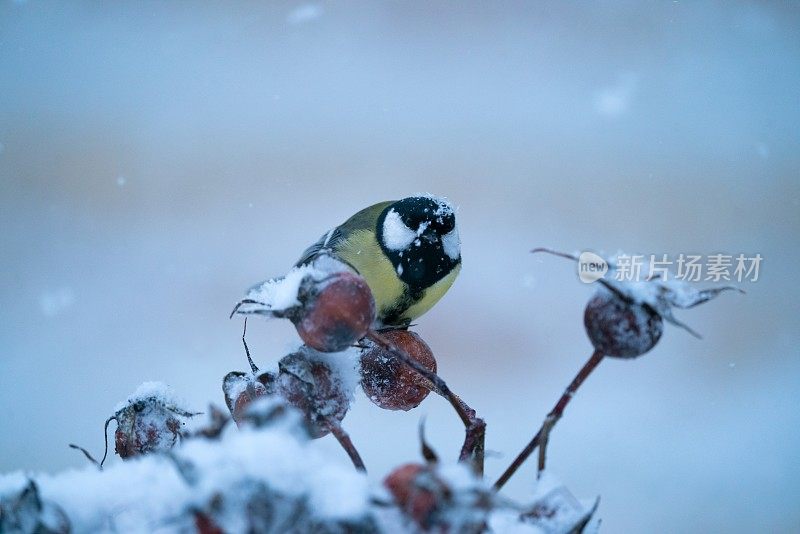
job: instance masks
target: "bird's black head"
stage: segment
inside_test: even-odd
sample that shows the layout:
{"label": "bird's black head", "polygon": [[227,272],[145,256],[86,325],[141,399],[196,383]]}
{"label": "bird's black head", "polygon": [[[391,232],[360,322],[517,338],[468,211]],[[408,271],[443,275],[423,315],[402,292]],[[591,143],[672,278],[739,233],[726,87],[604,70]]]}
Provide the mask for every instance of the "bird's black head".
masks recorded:
{"label": "bird's black head", "polygon": [[427,288],[447,275],[461,261],[460,248],[460,241],[456,225],[454,209],[444,200],[431,197],[408,197],[394,203],[385,209],[379,217],[376,230],[379,244],[392,263],[399,277],[413,289],[420,290]]}

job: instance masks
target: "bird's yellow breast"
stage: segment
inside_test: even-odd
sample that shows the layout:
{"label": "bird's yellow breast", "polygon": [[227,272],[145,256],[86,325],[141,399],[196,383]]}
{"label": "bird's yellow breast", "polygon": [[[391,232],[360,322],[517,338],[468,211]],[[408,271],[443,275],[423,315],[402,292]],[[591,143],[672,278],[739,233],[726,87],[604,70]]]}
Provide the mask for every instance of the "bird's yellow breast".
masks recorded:
{"label": "bird's yellow breast", "polygon": [[373,232],[359,230],[354,232],[337,247],[337,254],[345,261],[354,267],[366,281],[372,291],[379,317],[383,316],[403,295],[406,285],[399,279],[393,266],[381,249]]}
{"label": "bird's yellow breast", "polygon": [[[375,233],[364,230],[357,230],[336,247],[337,254],[345,261],[354,267],[366,281],[373,294],[379,319],[383,319],[388,313],[395,310],[397,306],[407,295],[407,286],[399,277],[394,267],[381,249],[376,239]],[[400,320],[411,321],[426,313],[447,291],[454,281],[460,270],[460,263],[446,276],[424,291],[421,298],[409,306],[400,316]]]}

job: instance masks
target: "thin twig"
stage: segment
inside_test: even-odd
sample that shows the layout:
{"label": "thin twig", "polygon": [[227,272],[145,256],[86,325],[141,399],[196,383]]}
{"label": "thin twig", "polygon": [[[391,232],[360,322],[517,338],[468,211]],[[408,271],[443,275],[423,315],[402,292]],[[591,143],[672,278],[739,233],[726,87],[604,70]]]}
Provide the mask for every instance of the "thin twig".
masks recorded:
{"label": "thin twig", "polygon": [[232,420],[230,415],[224,412],[212,404],[209,407],[209,424],[191,432],[181,433],[181,438],[187,438],[202,437],[210,439],[215,439],[219,437],[227,424]]}
{"label": "thin twig", "polygon": [[483,448],[482,443],[485,430],[485,422],[476,416],[476,412],[469,407],[463,400],[450,390],[446,383],[434,372],[428,369],[391,341],[374,330],[368,330],[366,337],[382,348],[392,353],[400,360],[421,375],[430,382],[434,391],[446,399],[452,405],[465,427],[466,437],[460,456],[461,462],[472,456],[476,472],[483,472]]}
{"label": "thin twig", "polygon": [[467,429],[466,437],[459,456],[459,461],[466,461],[471,459],[473,466],[473,470],[478,477],[482,478],[484,471],[485,443],[485,435],[486,425],[483,419],[476,418],[474,423]]}
{"label": "thin twig", "polygon": [[425,438],[424,429],[425,420],[424,416],[420,421],[418,430],[421,449],[421,454],[428,464],[437,464],[439,460],[438,456],[434,450],[427,442]]}
{"label": "thin twig", "polygon": [[[268,306],[268,304],[252,299],[247,298],[238,302],[230,313],[229,318],[230,319],[236,314],[242,305],[247,304],[256,304],[264,306]],[[257,311],[252,313],[258,313]],[[246,313],[245,311],[241,313]]]}
{"label": "thin twig", "polygon": [[549,248],[543,247],[536,247],[529,252],[534,253],[542,253],[540,252],[546,253],[568,259],[575,261],[579,261],[577,257],[571,254],[558,251]]}
{"label": "thin twig", "polygon": [[[529,252],[534,253],[545,253],[577,262],[579,261],[578,257],[568,253],[558,251],[544,247],[536,247]],[[631,297],[626,294],[613,284],[602,278],[595,281],[600,284],[627,303],[631,303],[632,301]],[[604,258],[603,260],[608,264],[608,263]]]}
{"label": "thin twig", "polygon": [[603,359],[605,354],[596,350],[567,387],[553,408],[547,416],[541,428],[501,476],[494,484],[495,491],[501,489],[509,479],[525,461],[536,448],[541,445],[539,460],[539,472],[544,469],[546,444],[551,430],[562,416],[565,409],[581,385]]}
{"label": "thin twig", "polygon": [[361,457],[347,432],[342,427],[339,423],[331,420],[328,421],[328,426],[334,436],[341,445],[352,461],[356,469],[361,472],[366,473],[366,468]]}
{"label": "thin twig", "polygon": [[107,432],[110,421],[114,420],[118,422],[116,416],[111,416],[106,420],[104,428],[104,437],[105,441],[104,454],[102,459],[99,465],[100,465],[101,470],[107,457],[108,449],[108,436]]}
{"label": "thin twig", "polygon": [[247,317],[244,318],[244,323],[242,336],[242,340],[246,354],[251,370],[254,375],[258,373],[259,369],[254,363],[251,357],[250,351],[246,341],[247,323]]}
{"label": "thin twig", "polygon": [[75,444],[67,444],[70,448],[78,450],[82,452],[88,460],[98,467],[101,471],[102,468],[95,458],[84,448]]}

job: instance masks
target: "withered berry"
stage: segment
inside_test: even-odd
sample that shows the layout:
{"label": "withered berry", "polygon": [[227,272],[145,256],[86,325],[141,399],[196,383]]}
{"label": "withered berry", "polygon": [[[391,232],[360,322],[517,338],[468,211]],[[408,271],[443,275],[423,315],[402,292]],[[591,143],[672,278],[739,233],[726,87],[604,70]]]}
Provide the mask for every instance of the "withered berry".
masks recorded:
{"label": "withered berry", "polygon": [[487,489],[468,473],[468,468],[462,464],[453,466],[455,469],[446,474],[437,465],[405,464],[392,471],[384,480],[384,485],[389,491],[400,510],[424,532],[441,532],[478,533],[486,531],[486,518],[491,507],[491,496]]}
{"label": "withered berry", "polygon": [[363,337],[375,318],[375,303],[369,287],[363,278],[350,272],[337,272],[323,282],[316,282],[303,287],[298,295],[301,306],[292,319],[299,335],[306,345],[321,352],[338,352],[344,350]]}
{"label": "withered berry", "polygon": [[275,387],[275,378],[273,374],[263,371],[257,374],[232,371],[223,378],[223,390],[226,403],[235,422],[240,426],[249,405],[254,399],[274,393]]}
{"label": "withered berry", "polygon": [[112,418],[118,423],[115,433],[115,450],[120,457],[127,458],[149,453],[166,451],[172,448],[179,437],[183,419],[196,415],[180,408],[171,402],[163,385],[155,383],[146,383],[117,410]]}
{"label": "withered berry", "polygon": [[596,350],[608,356],[623,358],[634,358],[648,352],[659,340],[663,331],[663,321],[661,315],[648,305],[625,300],[622,296],[602,288],[590,300],[585,308],[584,323],[587,334]]}
{"label": "withered berry", "polygon": [[[376,345],[372,345],[361,354],[361,385],[368,398],[379,407],[390,410],[409,410],[419,405],[431,391],[431,384],[417,372],[402,362],[389,351]],[[417,333],[405,330],[394,330],[382,333],[384,337],[432,372],[436,373],[437,367],[433,352]]]}
{"label": "withered berry", "polygon": [[428,465],[416,464],[405,464],[393,470],[384,480],[384,486],[388,489],[395,501],[404,513],[415,521],[420,527],[425,528],[432,522],[432,516],[437,506],[439,498],[438,494],[444,491],[445,487],[434,478],[432,469]]}
{"label": "withered berry", "polygon": [[345,416],[350,404],[350,397],[344,386],[341,377],[325,362],[315,357],[311,351],[303,348],[282,358],[279,363],[279,372],[276,384],[278,393],[303,413],[309,425],[312,438],[317,438],[328,434],[332,424],[338,424]]}

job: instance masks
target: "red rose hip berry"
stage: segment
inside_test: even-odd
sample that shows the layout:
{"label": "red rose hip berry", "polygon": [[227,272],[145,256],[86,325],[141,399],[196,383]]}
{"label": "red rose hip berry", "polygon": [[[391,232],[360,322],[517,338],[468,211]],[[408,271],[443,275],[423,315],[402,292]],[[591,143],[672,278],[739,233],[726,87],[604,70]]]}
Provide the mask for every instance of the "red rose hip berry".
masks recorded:
{"label": "red rose hip berry", "polygon": [[634,358],[648,352],[659,340],[663,331],[663,321],[661,316],[648,305],[626,301],[611,291],[601,290],[592,297],[585,308],[584,323],[587,334],[596,350],[608,356],[623,358]]}
{"label": "red rose hip berry", "polygon": [[[383,409],[408,411],[419,405],[431,391],[431,384],[417,372],[401,361],[389,351],[381,347],[373,345],[361,354],[361,385],[367,396],[371,401]],[[418,334],[405,330],[394,330],[382,333],[384,337],[432,372],[436,373],[437,367],[435,358],[431,350]]]}
{"label": "red rose hip berry", "polygon": [[237,426],[241,426],[245,418],[246,411],[251,402],[256,399],[274,393],[275,376],[268,372],[261,372],[257,374],[232,371],[223,378],[223,390],[226,404]]}
{"label": "red rose hip berry", "polygon": [[115,434],[115,449],[118,455],[124,459],[154,452],[163,452],[172,448],[178,439],[184,419],[196,415],[166,401],[162,393],[152,393],[138,396],[134,394],[112,417],[117,423]]}
{"label": "red rose hip berry", "polygon": [[340,272],[332,275],[333,280],[327,280],[322,284],[312,286],[307,293],[299,296],[302,306],[296,316],[292,318],[298,333],[305,344],[321,352],[338,352],[344,350],[363,337],[375,319],[375,303],[371,292],[364,278],[349,272]]}
{"label": "red rose hip berry", "polygon": [[345,416],[350,406],[350,397],[344,386],[341,378],[331,366],[301,349],[282,358],[279,363],[279,372],[276,384],[277,393],[291,405],[300,410],[306,420],[312,438],[318,438],[327,435],[331,430],[331,425],[338,425]]}
{"label": "red rose hip berry", "polygon": [[454,466],[465,470],[458,474],[452,469],[441,468],[431,464],[424,465],[412,463],[395,468],[385,479],[383,483],[404,515],[413,521],[424,532],[475,534],[487,532],[486,523],[487,516],[492,507],[492,495],[476,478],[469,482],[463,476],[468,468],[464,466]]}
{"label": "red rose hip berry", "polygon": [[389,491],[401,510],[422,528],[426,528],[431,525],[434,513],[441,502],[441,494],[446,488],[435,477],[433,471],[429,466],[411,463],[403,465],[393,470],[384,480],[384,485]]}

